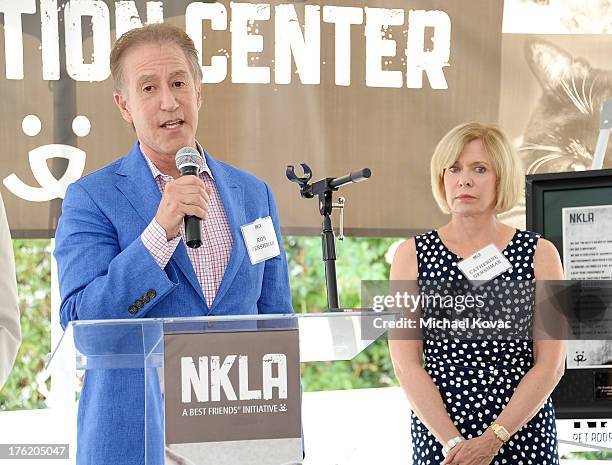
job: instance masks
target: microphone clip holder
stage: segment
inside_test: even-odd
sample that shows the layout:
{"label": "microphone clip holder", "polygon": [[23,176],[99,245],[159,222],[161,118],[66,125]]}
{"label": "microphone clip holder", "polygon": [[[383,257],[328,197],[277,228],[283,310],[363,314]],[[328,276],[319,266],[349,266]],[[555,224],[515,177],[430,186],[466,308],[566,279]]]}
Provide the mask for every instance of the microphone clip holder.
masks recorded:
{"label": "microphone clip holder", "polygon": [[315,196],[319,196],[319,211],[322,216],[331,215],[333,208],[340,208],[342,213],[345,199],[339,200],[339,204],[333,204],[332,193],[338,190],[339,186],[332,186],[332,182],[336,181],[336,178],[325,178],[310,184],[309,182],[312,177],[312,171],[308,165],[304,163],[300,163],[304,172],[304,176],[297,176],[293,165],[288,165],[286,171],[287,178],[291,181],[299,184],[301,197],[306,198],[312,198]]}

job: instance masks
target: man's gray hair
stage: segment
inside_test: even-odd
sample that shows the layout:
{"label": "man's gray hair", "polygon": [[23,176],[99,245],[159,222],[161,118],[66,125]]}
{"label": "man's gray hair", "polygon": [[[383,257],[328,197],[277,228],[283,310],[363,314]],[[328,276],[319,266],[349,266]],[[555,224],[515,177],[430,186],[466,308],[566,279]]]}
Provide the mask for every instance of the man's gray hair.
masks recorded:
{"label": "man's gray hair", "polygon": [[131,30],[123,34],[115,43],[111,51],[110,58],[110,66],[116,92],[121,93],[123,84],[123,79],[122,58],[126,51],[136,46],[146,44],[175,44],[182,50],[191,66],[196,88],[199,88],[202,81],[202,73],[196,48],[191,38],[180,28],[170,24],[163,23],[161,24],[152,24]]}

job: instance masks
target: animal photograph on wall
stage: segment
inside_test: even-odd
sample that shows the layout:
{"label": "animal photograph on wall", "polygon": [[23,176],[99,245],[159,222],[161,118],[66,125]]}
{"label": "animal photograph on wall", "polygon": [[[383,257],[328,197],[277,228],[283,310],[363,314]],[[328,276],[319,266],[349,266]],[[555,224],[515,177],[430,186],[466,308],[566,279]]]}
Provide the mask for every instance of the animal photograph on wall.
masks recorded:
{"label": "animal photograph on wall", "polygon": [[[499,122],[508,132],[515,144],[526,175],[563,172],[583,171],[591,168],[600,127],[602,105],[605,101],[612,98],[612,58],[601,45],[607,43],[612,47],[612,39],[606,35],[567,35],[504,34],[502,49],[502,78]],[[515,208],[500,216],[503,221],[520,228],[525,227],[525,203],[524,196]],[[612,167],[612,147],[608,146],[603,168]]]}

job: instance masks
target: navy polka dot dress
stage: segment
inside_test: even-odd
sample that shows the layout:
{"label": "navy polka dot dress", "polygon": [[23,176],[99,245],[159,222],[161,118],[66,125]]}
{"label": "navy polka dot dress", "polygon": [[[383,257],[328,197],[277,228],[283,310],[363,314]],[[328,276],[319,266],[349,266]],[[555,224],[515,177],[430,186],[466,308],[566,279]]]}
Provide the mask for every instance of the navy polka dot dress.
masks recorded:
{"label": "navy polka dot dress", "polygon": [[[424,366],[439,390],[447,411],[464,438],[470,439],[481,435],[506,406],[520,381],[534,363],[532,342],[526,337],[502,338],[488,335],[472,338],[443,339],[424,331]],[[510,464],[515,465],[559,465],[559,460],[554,409],[550,397],[535,416],[502,446],[492,465]],[[486,285],[507,285],[504,297],[506,305],[494,306],[495,311],[508,311],[506,317],[519,319],[529,324],[532,317],[532,301],[520,281],[534,282],[533,258],[539,234],[517,230],[511,241],[502,252],[513,266]],[[415,237],[418,265],[420,292],[425,294],[437,280],[444,281],[467,282],[456,264],[463,259],[447,249],[435,230]],[[411,430],[413,449],[413,465],[439,465],[443,460],[442,446],[413,413]],[[427,316],[428,308],[422,307],[422,316]]]}

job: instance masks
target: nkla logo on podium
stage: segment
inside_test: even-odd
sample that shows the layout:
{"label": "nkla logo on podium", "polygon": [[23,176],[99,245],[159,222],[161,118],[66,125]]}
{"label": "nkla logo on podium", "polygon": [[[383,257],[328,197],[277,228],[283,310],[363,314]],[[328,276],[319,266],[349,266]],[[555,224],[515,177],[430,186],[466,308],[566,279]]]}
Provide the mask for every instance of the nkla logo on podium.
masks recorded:
{"label": "nkla logo on podium", "polygon": [[266,329],[261,330],[190,333],[168,333],[164,335],[165,442],[167,446],[173,445],[233,441],[242,441],[301,438],[301,398],[298,329]]}
{"label": "nkla logo on podium", "polygon": [[[262,387],[258,389],[251,389],[249,385],[249,356],[232,354],[225,357],[221,363],[221,356],[202,356],[198,358],[198,369],[194,362],[194,357],[181,357],[181,382],[182,402],[187,404],[192,402],[192,391],[194,391],[198,402],[221,402],[221,390],[228,400],[256,400],[287,399],[287,358],[285,354],[279,353],[269,353],[256,360],[251,360],[251,364],[255,364],[262,369]],[[229,372],[234,366],[238,358],[238,390],[236,390],[229,376]],[[190,414],[186,408],[181,415],[186,416]]]}

